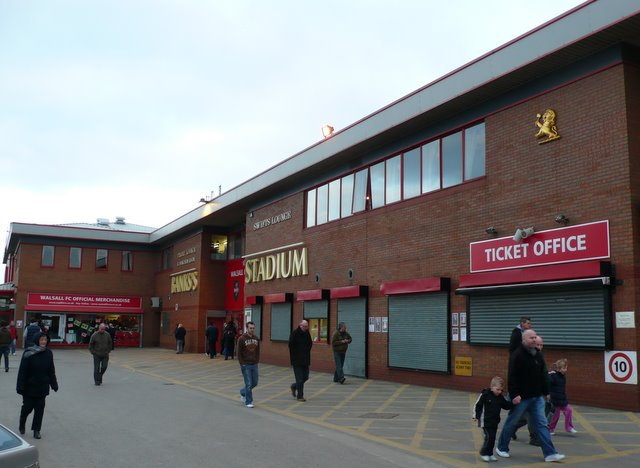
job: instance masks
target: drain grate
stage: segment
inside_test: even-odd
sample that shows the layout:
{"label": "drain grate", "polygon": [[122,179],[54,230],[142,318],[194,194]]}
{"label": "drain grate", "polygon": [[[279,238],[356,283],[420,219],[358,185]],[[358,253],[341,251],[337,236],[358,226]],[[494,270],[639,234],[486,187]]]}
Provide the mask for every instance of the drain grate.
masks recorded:
{"label": "drain grate", "polygon": [[369,412],[371,413],[366,413],[359,416],[360,418],[369,419],[391,419],[396,417],[400,415],[397,413],[389,413],[373,412]]}
{"label": "drain grate", "polygon": [[164,383],[164,385],[176,385],[173,383]]}
{"label": "drain grate", "polygon": [[156,366],[148,365],[143,365],[135,367],[137,369],[146,369],[155,367]]}

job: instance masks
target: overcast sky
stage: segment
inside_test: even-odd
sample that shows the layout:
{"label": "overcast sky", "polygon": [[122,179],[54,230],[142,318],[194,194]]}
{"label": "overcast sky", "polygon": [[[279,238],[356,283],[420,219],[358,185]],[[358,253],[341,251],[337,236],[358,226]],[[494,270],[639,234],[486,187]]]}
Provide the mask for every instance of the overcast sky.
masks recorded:
{"label": "overcast sky", "polygon": [[11,221],[43,224],[94,223],[99,218],[125,217],[127,222],[159,228],[197,207],[199,198],[230,189],[322,139],[321,126],[327,122],[338,130],[583,2],[574,0],[557,0],[543,5],[524,0],[349,0],[314,2],[282,0],[0,0],[0,205],[0,244],[2,252]]}

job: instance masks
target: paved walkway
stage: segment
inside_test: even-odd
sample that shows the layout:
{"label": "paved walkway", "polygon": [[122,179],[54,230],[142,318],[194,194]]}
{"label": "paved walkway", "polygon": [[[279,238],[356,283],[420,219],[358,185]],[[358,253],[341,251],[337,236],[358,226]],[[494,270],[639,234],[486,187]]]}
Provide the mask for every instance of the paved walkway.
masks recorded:
{"label": "paved walkway", "polygon": [[[344,385],[333,383],[331,374],[312,372],[305,388],[306,402],[298,402],[292,398],[289,387],[293,380],[293,371],[289,368],[260,364],[259,386],[254,391],[255,408],[246,411],[267,411],[403,450],[439,465],[458,467],[486,466],[477,455],[482,442],[482,433],[470,419],[477,394],[372,380],[348,378]],[[599,467],[616,464],[621,467],[640,467],[640,416],[636,413],[580,406],[574,406],[573,416],[578,435],[569,435],[559,431],[552,439],[558,451],[567,455],[562,464],[578,467]],[[177,385],[240,402],[238,392],[243,383],[237,360],[212,359],[200,354],[180,354],[164,349],[148,348],[144,349],[119,349],[112,353],[110,363]],[[528,445],[526,426],[519,431],[520,439],[510,444],[511,458],[498,460],[501,467],[544,466],[541,449]],[[563,418],[557,428],[563,429]]]}

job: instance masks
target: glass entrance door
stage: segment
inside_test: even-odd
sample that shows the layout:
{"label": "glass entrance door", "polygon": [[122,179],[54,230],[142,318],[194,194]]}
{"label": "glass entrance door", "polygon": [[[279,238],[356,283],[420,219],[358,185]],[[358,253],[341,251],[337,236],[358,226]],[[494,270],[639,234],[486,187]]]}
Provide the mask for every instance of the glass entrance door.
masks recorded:
{"label": "glass entrance door", "polygon": [[42,314],[41,318],[43,327],[48,327],[48,331],[51,343],[62,343],[64,335],[65,318],[65,314]]}

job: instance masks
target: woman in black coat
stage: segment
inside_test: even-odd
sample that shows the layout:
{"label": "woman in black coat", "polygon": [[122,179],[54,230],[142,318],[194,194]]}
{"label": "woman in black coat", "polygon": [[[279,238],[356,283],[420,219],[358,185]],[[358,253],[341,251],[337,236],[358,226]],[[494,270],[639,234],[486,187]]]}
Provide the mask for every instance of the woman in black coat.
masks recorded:
{"label": "woman in black coat", "polygon": [[50,388],[57,392],[58,387],[52,351],[48,348],[49,340],[47,334],[38,334],[35,338],[35,345],[28,348],[23,354],[18,373],[16,391],[24,398],[20,414],[19,432],[25,434],[26,419],[30,413],[34,411],[32,426],[34,433],[34,438],[39,439],[45,405],[45,400]]}

